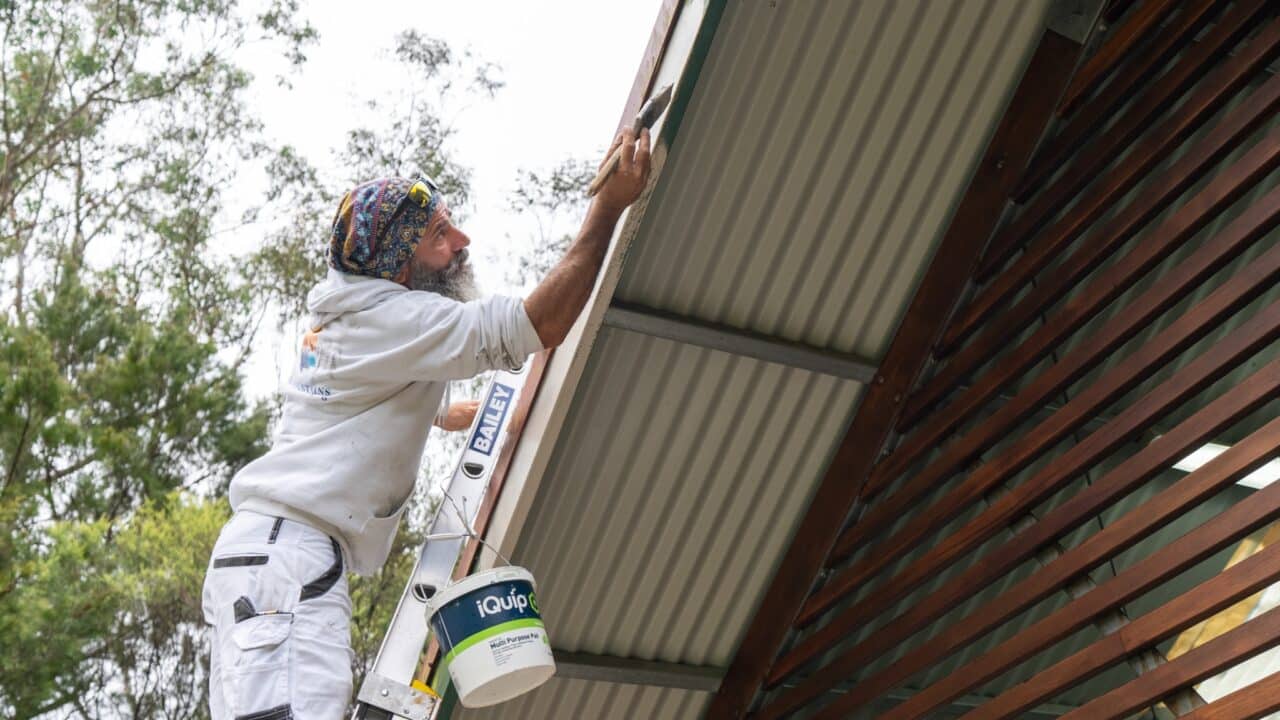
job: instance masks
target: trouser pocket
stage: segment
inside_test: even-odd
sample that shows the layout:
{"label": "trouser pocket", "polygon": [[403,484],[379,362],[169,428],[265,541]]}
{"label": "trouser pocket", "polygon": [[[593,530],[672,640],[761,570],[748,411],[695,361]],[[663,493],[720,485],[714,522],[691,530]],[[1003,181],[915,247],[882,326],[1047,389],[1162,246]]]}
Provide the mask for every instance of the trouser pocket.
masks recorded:
{"label": "trouser pocket", "polygon": [[214,662],[211,667],[210,706],[214,720],[289,720],[295,716],[291,706],[293,692],[292,667],[295,604],[299,585],[289,579],[287,569],[265,543],[223,543],[216,547],[205,584],[204,603],[206,618],[213,626]]}
{"label": "trouser pocket", "polygon": [[265,519],[248,530],[225,531],[214,551],[205,583],[204,606],[214,648],[210,671],[210,711],[214,720],[341,720],[352,690],[348,626],[350,607],[340,546],[324,534]]}
{"label": "trouser pocket", "polygon": [[223,645],[222,670],[232,714],[238,720],[287,720],[293,717],[290,707],[291,697],[291,638],[294,615],[290,612],[277,612],[245,616],[244,602],[237,601],[237,620],[229,631],[230,641]]}

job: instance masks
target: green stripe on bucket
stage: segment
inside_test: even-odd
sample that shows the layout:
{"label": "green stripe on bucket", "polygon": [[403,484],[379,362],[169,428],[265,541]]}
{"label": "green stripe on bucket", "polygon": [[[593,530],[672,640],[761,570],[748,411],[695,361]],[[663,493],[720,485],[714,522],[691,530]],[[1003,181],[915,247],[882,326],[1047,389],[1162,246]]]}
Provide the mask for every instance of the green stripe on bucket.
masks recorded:
{"label": "green stripe on bucket", "polygon": [[457,654],[480,642],[500,634],[510,631],[523,628],[535,628],[545,629],[543,622],[539,619],[530,618],[514,620],[495,625],[468,637],[453,648],[445,657],[443,661],[446,667]]}

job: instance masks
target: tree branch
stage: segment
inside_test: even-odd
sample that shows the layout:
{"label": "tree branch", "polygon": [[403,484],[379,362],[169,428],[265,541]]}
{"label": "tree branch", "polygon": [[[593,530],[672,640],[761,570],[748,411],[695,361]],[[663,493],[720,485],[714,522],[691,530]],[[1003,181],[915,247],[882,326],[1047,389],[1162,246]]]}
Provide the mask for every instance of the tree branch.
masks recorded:
{"label": "tree branch", "polygon": [[46,470],[45,475],[46,483],[51,484],[85,468],[97,461],[98,458],[95,452],[90,454],[68,466],[60,469],[54,470],[50,468]]}
{"label": "tree branch", "polygon": [[21,458],[25,451],[27,437],[31,426],[31,414],[30,412],[25,416],[23,427],[14,450],[14,453],[6,477],[4,484],[0,489],[0,497],[3,497],[16,479],[17,475],[17,471]]}

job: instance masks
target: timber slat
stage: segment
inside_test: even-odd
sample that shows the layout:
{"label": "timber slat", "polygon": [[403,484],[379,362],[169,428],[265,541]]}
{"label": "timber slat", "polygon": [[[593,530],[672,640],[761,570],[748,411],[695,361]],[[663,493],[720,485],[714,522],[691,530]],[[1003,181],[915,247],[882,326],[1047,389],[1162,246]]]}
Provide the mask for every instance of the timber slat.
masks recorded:
{"label": "timber slat", "polygon": [[[989,586],[1045,546],[1091,519],[1097,512],[1162,471],[1215,434],[1268,401],[1280,388],[1280,370],[1269,375],[1259,372],[1189,418],[1037,522],[996,549],[813,674],[776,703],[779,711],[794,709],[836,683]],[[1141,512],[1121,519],[1040,571],[1034,581],[1038,589],[1022,592],[1017,604],[992,603],[914,650],[852,691],[865,694],[873,688],[892,688],[1000,625],[1010,616],[1051,594],[1060,584],[1116,554],[1266,462],[1280,437],[1279,419],[1148,501]],[[793,652],[780,661],[771,680],[781,682],[784,666],[794,670],[806,659]],[[850,618],[868,616],[851,608]],[[846,623],[841,626],[852,632],[858,625]]]}
{"label": "timber slat", "polygon": [[1149,706],[1171,689],[1191,685],[1280,644],[1280,608],[1275,608],[1251,619],[1246,623],[1154,670],[1062,716],[1063,720],[1121,720],[1133,712]]}
{"label": "timber slat", "polygon": [[[992,394],[1053,351],[1057,345],[1168,256],[1280,162],[1280,131],[1273,132],[1257,144],[1231,171],[1216,178],[1117,262],[1105,269],[1079,294],[1072,298],[1035,333],[998,361],[996,368],[966,393],[965,397],[980,397],[984,393]],[[1123,315],[1115,318],[1023,388],[1014,399],[998,409],[979,426],[945,447],[940,455],[889,496],[881,499],[854,525],[843,533],[833,553],[833,561],[845,557],[908,510],[916,500],[1002,439],[1058,391],[1077,380],[1109,352],[1142,328]],[[1222,235],[1237,243],[1266,231],[1276,223],[1276,206],[1262,201],[1251,206],[1247,220],[1237,218]],[[892,468],[883,471],[873,470],[866,494],[870,498],[893,478]],[[1031,434],[1000,457],[1007,459],[1034,442],[1032,449],[1048,446]],[[956,415],[975,405],[969,404],[949,412]],[[1051,418],[1041,425],[1049,428],[1057,422]],[[989,465],[978,472],[993,472]],[[1096,413],[1102,406],[1090,408]]]}
{"label": "timber slat", "polygon": [[1074,75],[1065,92],[1057,112],[1062,116],[1069,114],[1090,91],[1109,75],[1117,70],[1117,66],[1179,5],[1175,0],[1148,0],[1139,8],[1118,28],[1114,28],[1111,35]]}
{"label": "timber slat", "polygon": [[[1189,93],[1187,100],[1136,142],[1124,161],[1107,170],[1098,182],[1092,183],[1068,213],[1051,223],[1008,268],[975,295],[945,332],[937,351],[940,356],[950,354],[977,331],[982,323],[1008,305],[1012,298],[1104,213],[1144,179],[1157,164],[1163,161],[1210,117],[1236,97],[1242,88],[1280,54],[1280,21],[1275,21],[1241,53],[1219,66],[1206,81]],[[1144,217],[1151,210],[1158,210],[1186,187],[1191,176],[1204,171],[1205,164],[1178,162],[1154,180],[1158,181],[1123,211],[1129,217]],[[997,235],[993,243],[1010,234],[1022,234],[1029,239],[1028,222],[1037,220],[1036,210],[1046,206],[1055,212],[1075,195],[1058,191],[1063,187],[1082,187],[1093,179],[1070,170],[1065,177],[1031,206],[1026,217],[1019,216]],[[903,419],[919,417],[918,403],[908,403]],[[1201,141],[1192,152],[1197,153],[1210,146]],[[1027,315],[1024,309],[1020,321],[1025,323]]]}
{"label": "timber slat", "polygon": [[1280,673],[1275,673],[1222,697],[1184,716],[1180,720],[1258,720],[1280,709]]}
{"label": "timber slat", "polygon": [[[1129,602],[1253,532],[1280,517],[1280,482],[1256,492],[1249,503],[1238,503],[1104,582],[1088,593],[1069,602],[1052,614],[1022,630],[982,657],[998,660],[1001,665],[1026,659],[1088,625],[1097,617]],[[1022,604],[1020,593],[1043,591],[1035,585],[1038,576],[1047,571],[1046,567],[987,605],[989,609],[997,603]],[[829,705],[816,718],[837,717],[863,704],[863,697],[846,694]],[[962,631],[961,624],[955,624],[943,632]],[[979,673],[977,667],[962,672]],[[1097,715],[1081,715],[1092,720]],[[1061,557],[1054,565],[1064,562]]]}
{"label": "timber slat", "polygon": [[[1163,178],[1144,191],[1128,208],[1096,231],[1014,310],[999,320],[976,342],[963,351],[920,392],[908,399],[907,410],[914,406],[920,412],[962,380],[970,370],[983,362],[978,353],[986,353],[986,361],[999,352],[1000,344],[1007,343],[1015,331],[1035,320],[1051,303],[1060,299],[1076,282],[1112,254],[1154,216],[1185,191],[1186,187],[1204,174],[1280,110],[1280,75],[1263,85],[1184,155]],[[1033,337],[1033,341],[1045,343],[1036,354],[1023,351],[1030,341],[1020,342],[1019,351],[1005,355],[942,411],[935,414],[874,469],[869,491],[873,494],[942,441],[961,423],[990,401],[1007,384],[1046,355],[1047,349],[1066,333],[1058,332]],[[1233,190],[1273,162],[1265,146],[1251,151],[1249,162],[1238,162],[1235,167],[1256,169],[1214,179],[1192,202],[1205,198],[1231,199]],[[1073,321],[1079,326],[1102,309],[1099,304],[1081,309]],[[1147,234],[1155,237],[1167,232],[1172,223],[1168,220]],[[1112,281],[1126,282],[1112,274]]]}
{"label": "timber slat", "polygon": [[[1256,29],[1258,20],[1269,10],[1267,0],[1242,0],[1233,6],[1207,34],[1179,57],[1172,68],[1143,91],[1123,116],[1093,143],[1078,153],[1068,173],[1073,182],[1055,183],[1056,191],[1072,196],[1111,162],[1141,133],[1149,129],[1154,119],[1174,102],[1189,88],[1213,68],[1216,59],[1230,50],[1251,31]],[[1031,235],[1012,236],[1002,233],[992,241],[979,265],[975,278],[985,283]],[[1034,233],[1049,217],[1043,217],[1029,230]]]}
{"label": "timber slat", "polygon": [[[800,623],[809,624],[842,598],[905,555],[997,485],[1023,469],[1102,409],[1144,380],[1146,376],[1214,328],[1207,315],[1197,312],[1182,316],[1151,342],[1143,345],[1004,453],[982,466],[946,493],[944,497],[911,517],[907,524],[858,562],[841,572],[808,601],[801,613]],[[1200,389],[1240,358],[1280,335],[1280,304],[1270,307],[1224,339],[1220,345],[1189,363],[1148,395],[1136,401],[1101,428],[1054,459],[1053,463],[927,553],[935,571],[973,549],[1000,530],[1010,518],[996,519],[1039,501],[1158,419],[1161,413]],[[888,599],[901,597],[933,576],[922,559],[892,577],[877,594]],[[1280,212],[1280,208],[1269,207],[1273,220]]]}
{"label": "timber slat", "polygon": [[1008,194],[1042,132],[1079,55],[1082,46],[1054,32],[1045,31],[980,162],[882,362],[883,373],[870,385],[800,524],[745,633],[706,716],[712,720],[742,718],[775,659],[794,618],[856,498],[857,493],[891,433],[907,389],[913,385],[941,331],[938,307],[953,307],[985,243],[1008,202]]}

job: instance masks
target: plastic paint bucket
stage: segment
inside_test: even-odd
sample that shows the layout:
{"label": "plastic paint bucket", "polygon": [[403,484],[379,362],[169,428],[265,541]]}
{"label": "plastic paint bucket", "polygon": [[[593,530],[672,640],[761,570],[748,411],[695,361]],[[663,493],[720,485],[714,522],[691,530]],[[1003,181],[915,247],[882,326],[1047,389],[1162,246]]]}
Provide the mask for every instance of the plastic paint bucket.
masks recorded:
{"label": "plastic paint bucket", "polygon": [[523,568],[507,566],[475,574],[442,589],[428,602],[428,621],[441,647],[443,659],[462,704],[470,708],[482,707],[506,701],[538,687],[555,674],[555,663],[545,628],[538,609],[533,575]]}

